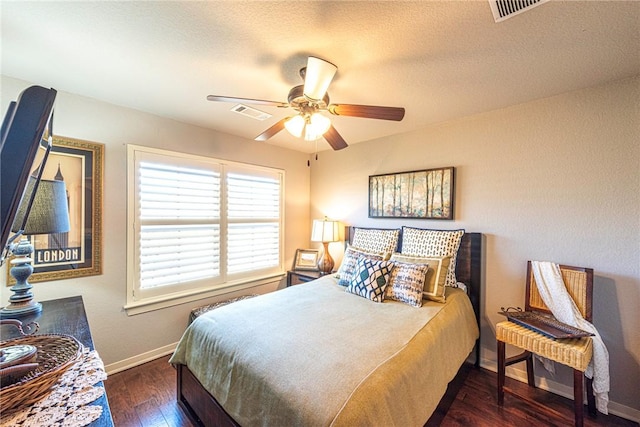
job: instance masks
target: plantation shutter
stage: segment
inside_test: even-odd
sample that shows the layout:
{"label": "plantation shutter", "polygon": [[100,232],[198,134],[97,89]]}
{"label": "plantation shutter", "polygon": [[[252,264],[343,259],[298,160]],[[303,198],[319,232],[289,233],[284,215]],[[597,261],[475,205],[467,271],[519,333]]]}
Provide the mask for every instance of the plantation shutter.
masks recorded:
{"label": "plantation shutter", "polygon": [[138,167],[138,217],[140,222],[139,235],[139,287],[141,291],[219,277],[221,273],[220,266],[220,173],[214,165],[205,165],[201,167],[184,166],[180,159],[165,158],[152,161],[140,161]]}
{"label": "plantation shutter", "polygon": [[184,295],[237,286],[283,274],[283,190],[284,173],[279,170],[142,147],[130,147],[133,159],[129,170],[134,181],[129,190],[130,217],[134,228],[128,239],[128,287],[131,291],[127,298],[131,305],[141,302],[179,298]]}
{"label": "plantation shutter", "polygon": [[228,274],[232,275],[248,271],[252,271],[277,268],[280,264],[280,196],[281,192],[280,175],[275,173],[269,174],[251,174],[240,172],[228,172],[227,177],[227,218],[228,224],[227,245]]}

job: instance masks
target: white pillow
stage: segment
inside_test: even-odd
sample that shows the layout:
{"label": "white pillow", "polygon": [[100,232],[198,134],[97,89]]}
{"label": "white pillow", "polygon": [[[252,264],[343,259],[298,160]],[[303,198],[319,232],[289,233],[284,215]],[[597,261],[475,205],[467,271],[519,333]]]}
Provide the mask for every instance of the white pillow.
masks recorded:
{"label": "white pillow", "polygon": [[457,230],[438,230],[420,229],[408,227],[403,227],[402,232],[402,245],[401,254],[406,255],[425,257],[444,256],[451,256],[451,261],[449,264],[445,285],[455,287],[457,282],[455,273],[457,254],[464,231],[463,229]]}
{"label": "white pillow", "polygon": [[399,238],[400,229],[384,229],[362,228],[355,228],[353,237],[351,243],[353,246],[367,252],[376,253],[391,253],[396,252]]}

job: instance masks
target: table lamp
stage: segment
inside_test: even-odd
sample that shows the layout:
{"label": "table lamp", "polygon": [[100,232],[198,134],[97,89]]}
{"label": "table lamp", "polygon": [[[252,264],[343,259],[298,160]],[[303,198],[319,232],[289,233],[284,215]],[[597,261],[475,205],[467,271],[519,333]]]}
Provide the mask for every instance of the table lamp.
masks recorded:
{"label": "table lamp", "polygon": [[[34,249],[32,243],[24,236],[31,235],[68,232],[70,228],[66,189],[64,181],[54,180],[40,180],[33,203],[29,211],[24,231],[14,227],[20,227],[24,220],[25,214],[28,209],[27,203],[21,203],[12,229],[13,233],[22,232],[22,236],[19,242],[10,249],[15,258],[10,261],[11,266],[10,273],[17,283],[9,289],[14,293],[9,299],[10,304],[0,311],[0,318],[14,318],[40,312],[42,308],[41,303],[35,301],[31,291],[32,285],[28,283],[28,279],[33,272],[32,260],[30,256]],[[36,181],[31,178],[33,182],[28,185],[34,185]]]}
{"label": "table lamp", "polygon": [[324,250],[322,255],[318,262],[318,268],[322,273],[327,274],[331,272],[334,266],[334,261],[331,256],[328,249],[328,244],[331,242],[339,241],[339,221],[330,220],[326,217],[322,220],[314,220],[313,223],[311,241],[316,242],[323,242]]}

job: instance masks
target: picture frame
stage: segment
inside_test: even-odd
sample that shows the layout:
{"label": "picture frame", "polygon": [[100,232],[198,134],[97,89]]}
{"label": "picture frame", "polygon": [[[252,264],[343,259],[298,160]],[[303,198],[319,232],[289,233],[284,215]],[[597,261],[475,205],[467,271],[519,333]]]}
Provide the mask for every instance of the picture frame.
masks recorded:
{"label": "picture frame", "polygon": [[369,210],[368,217],[373,218],[406,218],[454,220],[454,189],[455,167],[447,167],[369,176]]}
{"label": "picture frame", "polygon": [[[53,144],[42,177],[51,180],[65,180],[69,208],[70,232],[64,233],[26,236],[35,247],[32,255],[34,271],[29,278],[29,282],[39,282],[89,276],[102,274],[102,212],[103,190],[104,145],[60,136],[52,136]],[[17,282],[11,276],[7,267],[7,283],[10,287]]]}
{"label": "picture frame", "polygon": [[319,257],[319,249],[297,249],[296,252],[294,261],[293,270],[319,271],[317,264]]}

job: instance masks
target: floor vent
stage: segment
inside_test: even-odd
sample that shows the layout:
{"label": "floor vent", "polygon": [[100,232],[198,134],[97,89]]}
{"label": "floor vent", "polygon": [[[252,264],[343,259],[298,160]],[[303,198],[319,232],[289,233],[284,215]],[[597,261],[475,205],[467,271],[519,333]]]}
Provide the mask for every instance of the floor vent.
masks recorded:
{"label": "floor vent", "polygon": [[548,1],[549,0],[489,0],[489,1],[495,22],[500,22],[518,14],[519,14]]}
{"label": "floor vent", "polygon": [[231,111],[253,118],[257,120],[263,121],[273,116],[268,113],[247,106],[242,104],[238,104],[232,108]]}

